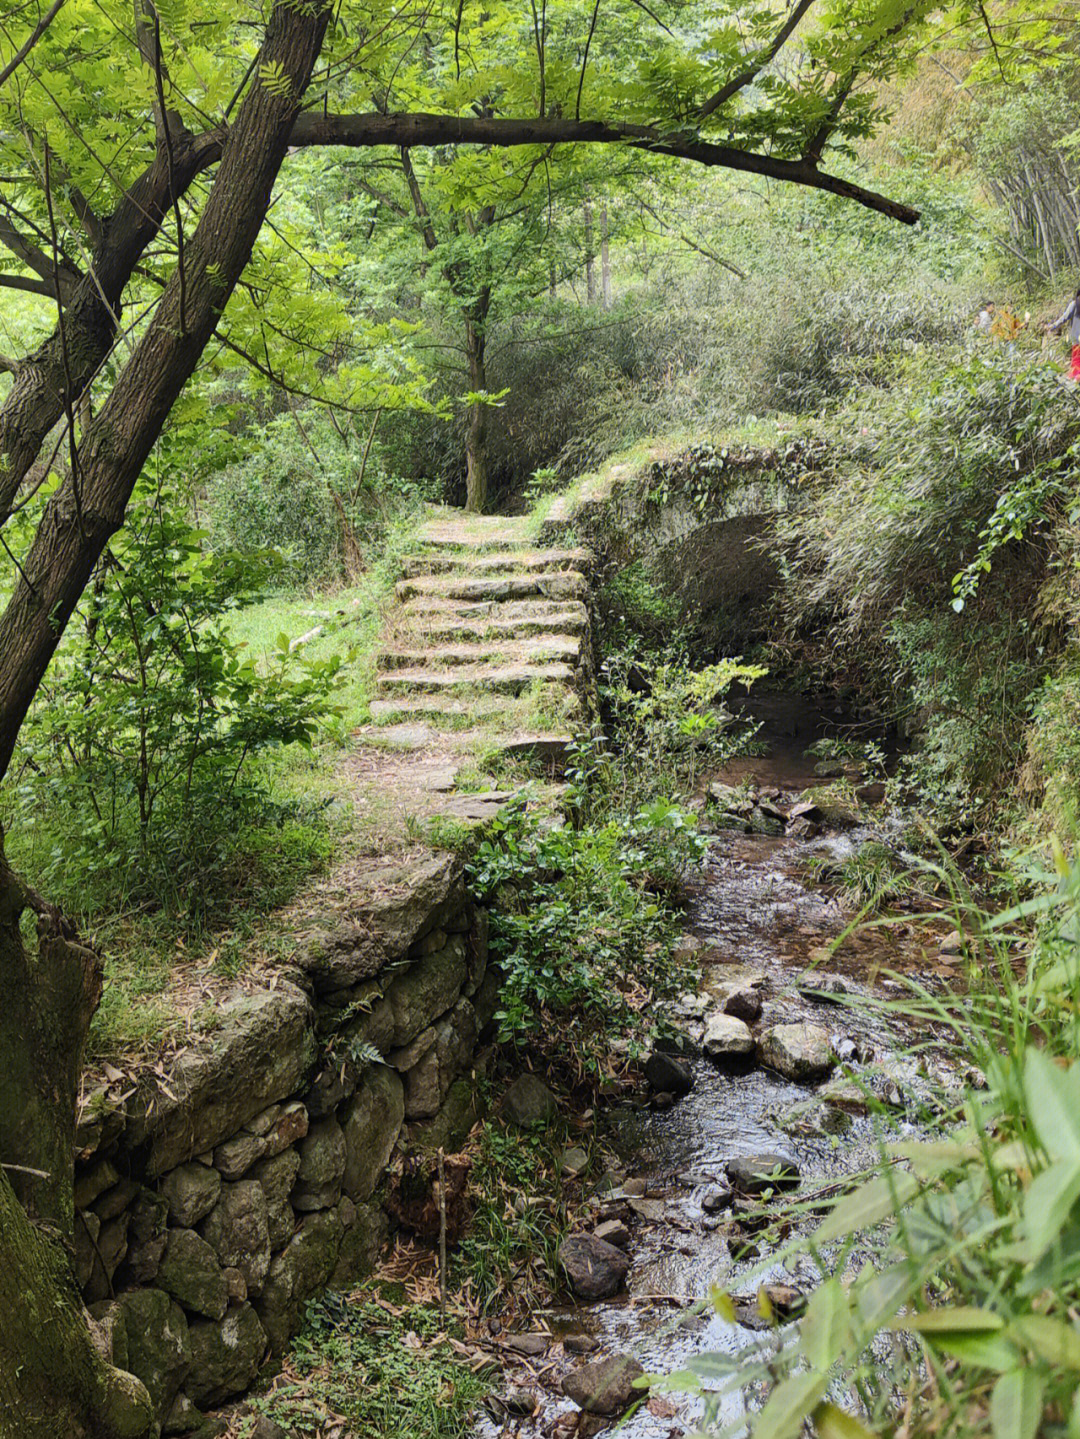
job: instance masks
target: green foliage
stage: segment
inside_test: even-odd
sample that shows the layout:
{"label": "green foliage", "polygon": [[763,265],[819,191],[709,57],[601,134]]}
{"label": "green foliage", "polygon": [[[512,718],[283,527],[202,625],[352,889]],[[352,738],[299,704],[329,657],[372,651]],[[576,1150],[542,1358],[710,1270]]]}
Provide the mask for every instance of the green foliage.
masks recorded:
{"label": "green foliage", "polygon": [[464,1336],[457,1321],[446,1322],[432,1306],[383,1303],[374,1291],[348,1298],[329,1293],[308,1305],[305,1325],[293,1341],[289,1373],[277,1380],[270,1395],[256,1402],[260,1410],[293,1435],[317,1438],[342,1419],[357,1434],[408,1439],[465,1439],[472,1431],[468,1414],[488,1388],[484,1377],[473,1372],[453,1351],[453,1341]]}
{"label": "green foliage", "polygon": [[860,919],[864,919],[885,904],[894,904],[899,897],[908,897],[920,884],[920,874],[912,867],[912,856],[905,856],[883,841],[871,840],[862,844],[851,854],[839,859],[825,853],[807,856],[805,867],[815,882],[833,886],[849,904],[858,908]]}
{"label": "green foliage", "polygon": [[[491,944],[505,975],[497,1018],[501,1040],[552,1049],[552,1058],[575,1077],[581,1073],[599,1074],[613,1036],[630,1035],[637,1044],[644,1038],[643,1010],[648,996],[672,991],[682,977],[669,958],[677,927],[674,909],[652,891],[666,888],[704,853],[694,820],[671,802],[657,801],[635,813],[603,823],[553,828],[529,811],[523,799],[506,807],[469,858],[469,879],[478,897],[493,899]],[[581,771],[570,779],[585,784]]]}
{"label": "green foliage", "polygon": [[[803,1320],[733,1360],[713,1355],[692,1366],[695,1374],[723,1380],[706,1400],[715,1413],[725,1391],[764,1383],[767,1399],[748,1427],[753,1439],[797,1435],[804,1418],[813,1415],[819,1433],[846,1432],[822,1407],[823,1395],[837,1384],[858,1396],[858,1434],[893,1433],[898,1393],[906,1396],[909,1432],[1007,1439],[1038,1434],[1072,1436],[1080,1413],[1080,1333],[1075,1318],[1080,1297],[1080,971],[1076,949],[1080,909],[1080,864],[1055,844],[1053,870],[1031,867],[1012,876],[1027,895],[998,915],[981,913],[954,872],[938,869],[938,879],[951,887],[958,918],[973,935],[968,993],[935,995],[912,982],[905,998],[885,1006],[889,1013],[948,1034],[956,1061],[979,1067],[987,1086],[940,1098],[945,1132],[929,1141],[889,1143],[876,1173],[856,1183],[812,1234],[794,1245],[815,1258],[823,1274]],[[838,1277],[856,1261],[859,1271],[842,1286]]]}
{"label": "green foliage", "polygon": [[285,745],[310,746],[319,726],[331,718],[342,656],[312,662],[291,656],[284,636],[272,663],[262,668],[230,637],[229,620],[235,611],[251,603],[274,570],[271,555],[206,554],[201,533],[179,517],[175,497],[153,492],[135,503],[131,526],[116,539],[101,564],[81,630],[72,633],[55,664],[26,730],[23,765],[13,788],[23,823],[18,829],[34,879],[78,913],[105,889],[115,904],[160,904],[188,910],[196,922],[228,883],[238,835],[257,821],[282,826],[296,817],[295,807],[278,805],[250,770],[260,753]]}

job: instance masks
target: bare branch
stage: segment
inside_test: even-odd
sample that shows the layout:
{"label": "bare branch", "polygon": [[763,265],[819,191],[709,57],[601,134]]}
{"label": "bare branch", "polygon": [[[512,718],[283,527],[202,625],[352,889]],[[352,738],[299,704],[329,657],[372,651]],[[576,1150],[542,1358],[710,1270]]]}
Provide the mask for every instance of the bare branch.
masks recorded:
{"label": "bare branch", "polygon": [[10,289],[43,296],[50,298],[54,296],[54,290],[45,280],[22,276],[18,276],[0,273],[0,288]]}
{"label": "bare branch", "polygon": [[756,55],[747,67],[729,80],[699,109],[698,118],[705,119],[729,101],[739,91],[752,83],[757,77],[777,56],[815,0],[799,0],[768,48]]}
{"label": "bare branch", "polygon": [[28,268],[34,271],[46,284],[45,290],[36,292],[52,295],[54,291],[54,276],[64,302],[68,302],[81,276],[69,266],[60,264],[58,256],[56,263],[25,238],[8,219],[0,214],[0,243],[10,251]]}
{"label": "bare branch", "polygon": [[27,57],[63,6],[67,0],[54,0],[52,6],[40,20],[28,38],[0,73],[0,87],[4,84]]}

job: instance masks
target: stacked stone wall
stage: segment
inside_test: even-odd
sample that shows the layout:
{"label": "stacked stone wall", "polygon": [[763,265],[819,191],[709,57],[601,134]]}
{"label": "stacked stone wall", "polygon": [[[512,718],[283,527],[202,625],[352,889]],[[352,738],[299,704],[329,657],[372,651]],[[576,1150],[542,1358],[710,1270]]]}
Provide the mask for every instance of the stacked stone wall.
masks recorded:
{"label": "stacked stone wall", "polygon": [[268,1357],[282,1352],[301,1321],[305,1302],[326,1287],[349,1288],[371,1270],[389,1233],[381,1192],[387,1169],[400,1149],[447,1142],[454,1124],[467,1124],[474,1111],[475,1087],[468,1076],[495,1009],[499,975],[488,963],[486,917],[469,901],[459,860],[437,854],[386,873],[326,929],[299,934],[292,958],[263,990],[235,994],[216,1007],[217,1027],[198,1043],[144,1075],[126,1096],[105,1085],[89,1096],[80,1113],[76,1183],[77,1280],[119,1363],[148,1385],[164,1435],[210,1431],[202,1413],[246,1392]]}

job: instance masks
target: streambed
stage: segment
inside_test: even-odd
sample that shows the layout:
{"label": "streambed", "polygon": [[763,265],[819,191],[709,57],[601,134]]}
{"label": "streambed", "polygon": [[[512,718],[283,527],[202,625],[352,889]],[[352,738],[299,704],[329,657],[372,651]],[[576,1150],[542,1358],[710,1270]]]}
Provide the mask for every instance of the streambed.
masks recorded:
{"label": "streambed", "polygon": [[[590,1361],[618,1353],[635,1357],[649,1373],[673,1372],[701,1353],[737,1351],[758,1337],[754,1294],[762,1282],[810,1288],[818,1277],[810,1260],[767,1266],[768,1254],[746,1254],[756,1243],[728,1211],[712,1212],[730,1160],[771,1151],[791,1158],[800,1170],[802,1196],[870,1166],[879,1150],[883,1121],[816,1103],[814,1094],[839,1080],[865,1085],[887,1103],[886,1138],[917,1138],[919,1099],[930,1095],[919,1065],[897,1054],[897,1039],[880,1015],[858,1001],[898,989],[889,972],[914,973],[929,984],[948,983],[958,962],[936,954],[935,936],[913,926],[863,929],[825,959],[823,948],[846,929],[850,915],[813,879],[807,861],[821,853],[841,857],[882,832],[872,827],[824,830],[811,837],[718,833],[690,898],[685,929],[700,983],[699,995],[684,995],[675,1012],[693,1039],[701,1038],[701,1011],[716,1006],[710,995],[732,978],[750,980],[764,1001],[756,1033],[780,1023],[809,1022],[827,1029],[840,1062],[831,1080],[816,1086],[795,1084],[762,1067],[732,1074],[703,1058],[693,1059],[693,1088],[670,1108],[614,1110],[610,1138],[621,1160],[598,1207],[598,1218],[623,1217],[630,1230],[627,1291],[608,1302],[566,1306],[542,1316],[553,1340],[525,1374],[505,1376],[534,1390],[539,1402],[534,1415],[480,1419],[477,1439],[508,1435],[565,1439],[575,1432],[577,1409],[560,1391],[561,1377],[582,1360],[563,1348],[567,1336],[588,1336],[597,1343]],[[794,734],[774,736],[767,758],[739,761],[715,778],[738,785],[750,775],[781,809],[817,780],[797,725]],[[642,1407],[618,1429],[628,1439],[671,1439],[694,1430],[701,1402],[676,1393]],[[696,1306],[714,1284],[745,1300],[734,1324]],[[841,1001],[805,993],[827,972]],[[929,1055],[922,1061],[948,1084],[948,1064]],[[735,1398],[724,1419],[738,1419],[741,1401]]]}

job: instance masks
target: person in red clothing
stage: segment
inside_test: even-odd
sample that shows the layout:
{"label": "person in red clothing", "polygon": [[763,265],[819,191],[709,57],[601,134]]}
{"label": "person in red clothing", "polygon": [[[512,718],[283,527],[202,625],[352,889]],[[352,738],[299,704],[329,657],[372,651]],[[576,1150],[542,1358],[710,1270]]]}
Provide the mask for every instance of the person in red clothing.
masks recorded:
{"label": "person in red clothing", "polygon": [[1078,289],[1059,319],[1047,327],[1049,332],[1055,334],[1068,326],[1071,345],[1071,357],[1070,380],[1080,381],[1080,289]]}

